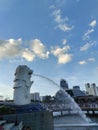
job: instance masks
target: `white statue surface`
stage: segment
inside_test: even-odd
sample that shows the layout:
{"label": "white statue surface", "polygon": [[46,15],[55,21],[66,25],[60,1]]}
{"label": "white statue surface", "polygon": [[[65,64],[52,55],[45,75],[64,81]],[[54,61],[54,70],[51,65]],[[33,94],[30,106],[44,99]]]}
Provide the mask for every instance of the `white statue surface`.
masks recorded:
{"label": "white statue surface", "polygon": [[29,80],[31,79],[31,76],[33,72],[30,68],[25,65],[19,65],[16,69],[15,76],[14,85],[13,89],[14,87],[14,103],[17,105],[25,105],[30,103],[31,102],[30,89],[33,82],[34,81]]}

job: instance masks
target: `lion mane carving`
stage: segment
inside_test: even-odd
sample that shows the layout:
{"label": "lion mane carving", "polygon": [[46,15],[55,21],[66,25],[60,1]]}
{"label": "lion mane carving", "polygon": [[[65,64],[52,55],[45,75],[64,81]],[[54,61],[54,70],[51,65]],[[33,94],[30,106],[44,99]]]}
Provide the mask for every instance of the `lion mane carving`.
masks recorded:
{"label": "lion mane carving", "polygon": [[31,76],[33,72],[30,68],[25,65],[19,65],[16,69],[15,73],[14,86],[13,85],[14,91],[14,103],[17,105],[22,105],[29,104],[31,102],[30,89],[33,82],[34,81],[29,80],[31,79]]}

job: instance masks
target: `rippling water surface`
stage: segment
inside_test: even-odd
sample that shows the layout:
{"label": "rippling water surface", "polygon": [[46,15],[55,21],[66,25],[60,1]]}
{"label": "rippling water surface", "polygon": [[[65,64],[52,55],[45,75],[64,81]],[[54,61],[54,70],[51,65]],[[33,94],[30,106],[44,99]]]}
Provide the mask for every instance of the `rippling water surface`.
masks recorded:
{"label": "rippling water surface", "polygon": [[[69,117],[64,117],[60,118],[62,117],[56,117],[58,118],[54,118],[54,130],[98,130],[98,123],[97,125],[98,121],[98,117],[94,117],[90,118],[92,122],[93,123],[87,124],[78,124],[80,123],[75,124],[77,123],[73,124],[71,123],[68,118]],[[67,124],[65,123],[64,125],[65,120],[69,121],[68,122],[67,123],[69,122],[69,124]],[[74,118],[75,120],[75,117]],[[71,121],[71,118],[70,119]]]}

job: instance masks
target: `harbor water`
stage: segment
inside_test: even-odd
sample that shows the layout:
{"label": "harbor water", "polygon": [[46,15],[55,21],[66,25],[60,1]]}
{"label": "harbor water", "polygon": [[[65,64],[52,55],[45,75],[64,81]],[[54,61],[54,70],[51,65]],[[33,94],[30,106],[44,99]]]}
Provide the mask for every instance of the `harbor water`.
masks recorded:
{"label": "harbor water", "polygon": [[[67,120],[69,121],[68,117],[64,116],[61,118],[62,117],[58,117],[54,118],[54,130],[98,130],[98,116],[96,117],[87,117],[91,119],[91,123],[87,124],[83,123],[85,124],[80,124],[78,123],[72,124],[70,121],[69,124],[64,123],[66,119]],[[74,121],[76,119],[74,116]]]}

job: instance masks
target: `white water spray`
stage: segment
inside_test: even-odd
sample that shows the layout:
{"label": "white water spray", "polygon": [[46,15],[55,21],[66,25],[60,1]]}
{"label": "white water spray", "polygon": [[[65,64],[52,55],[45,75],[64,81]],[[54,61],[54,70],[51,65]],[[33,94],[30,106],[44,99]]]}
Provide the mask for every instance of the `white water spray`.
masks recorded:
{"label": "white water spray", "polygon": [[67,98],[70,103],[70,108],[72,104],[73,105],[73,109],[74,111],[77,110],[79,115],[82,117],[83,121],[85,121],[85,123],[89,123],[90,120],[88,119],[81,109],[71,96],[66,92],[65,92],[63,88],[62,88],[56,83],[52,80],[47,77],[46,77],[42,75],[37,74],[33,74],[33,75],[47,80],[55,85],[65,94]]}
{"label": "white water spray", "polygon": [[49,81],[52,82],[52,83],[60,88],[60,86],[52,80],[47,77],[46,77],[42,75],[36,74],[32,74],[35,76],[40,77]]}

